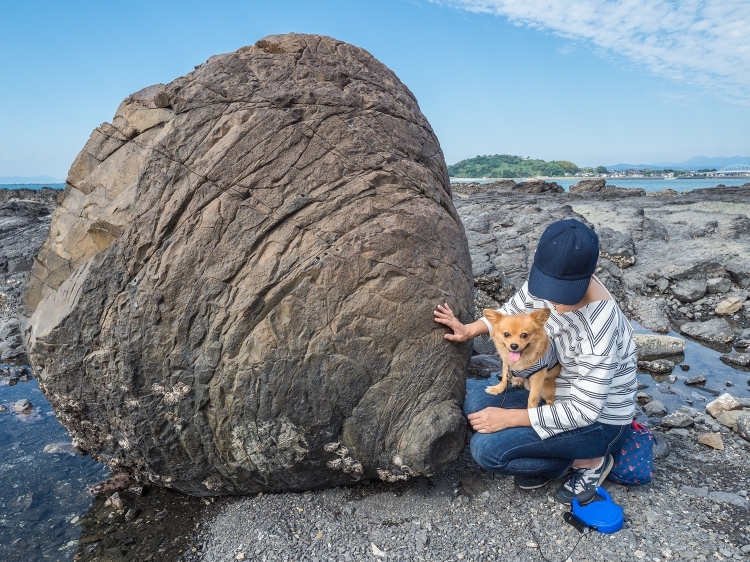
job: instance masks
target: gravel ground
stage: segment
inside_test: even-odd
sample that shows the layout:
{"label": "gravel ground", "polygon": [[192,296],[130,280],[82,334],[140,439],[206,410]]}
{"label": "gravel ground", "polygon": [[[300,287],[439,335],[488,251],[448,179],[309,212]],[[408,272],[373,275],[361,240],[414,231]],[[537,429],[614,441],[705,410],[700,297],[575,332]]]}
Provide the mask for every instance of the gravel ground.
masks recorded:
{"label": "gravel ground", "polygon": [[719,452],[697,443],[697,432],[684,430],[659,436],[660,442],[668,444],[671,454],[655,462],[655,480],[647,486],[627,487],[607,482],[605,487],[625,511],[625,528],[615,534],[581,534],[562,520],[565,508],[552,499],[558,482],[528,493],[515,488],[511,477],[494,477],[478,468],[467,450],[447,471],[431,477],[393,484],[381,482],[362,483],[352,487],[293,494],[260,495],[228,501],[218,513],[205,520],[183,560],[209,562],[239,560],[276,561],[470,560],[475,561],[504,560],[598,561],[750,559],[750,503],[746,499],[750,483],[750,444],[726,430],[722,434],[726,448]]}

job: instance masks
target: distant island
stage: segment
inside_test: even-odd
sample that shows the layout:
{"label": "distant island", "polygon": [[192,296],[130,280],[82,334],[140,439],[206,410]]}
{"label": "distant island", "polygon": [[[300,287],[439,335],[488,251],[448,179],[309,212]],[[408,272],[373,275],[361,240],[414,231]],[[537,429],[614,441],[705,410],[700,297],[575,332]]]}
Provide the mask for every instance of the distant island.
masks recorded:
{"label": "distant island", "polygon": [[[705,168],[696,170],[672,169],[674,168],[652,169],[647,167],[622,170],[616,169],[609,169],[605,166],[591,167],[579,167],[575,163],[564,160],[557,160],[549,161],[505,154],[499,155],[482,155],[460,161],[455,164],[448,166],[449,175],[454,178],[520,178],[545,177],[570,177],[651,178],[668,178],[705,177],[717,172],[716,168]],[[750,174],[740,172],[740,175]]]}
{"label": "distant island", "polygon": [[574,163],[562,160],[547,161],[510,155],[481,155],[470,159],[466,159],[448,166],[449,176],[459,178],[517,178],[541,176],[570,176],[577,175],[581,169]]}

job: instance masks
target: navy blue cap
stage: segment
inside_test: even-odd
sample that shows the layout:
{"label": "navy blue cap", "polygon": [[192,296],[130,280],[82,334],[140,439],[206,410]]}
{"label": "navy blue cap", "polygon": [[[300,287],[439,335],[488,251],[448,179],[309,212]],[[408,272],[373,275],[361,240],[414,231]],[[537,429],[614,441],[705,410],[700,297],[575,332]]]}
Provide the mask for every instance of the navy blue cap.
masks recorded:
{"label": "navy blue cap", "polygon": [[576,219],[567,219],[553,223],[547,227],[540,239],[535,255],[528,282],[528,290],[534,297],[565,305],[575,305],[583,299],[597,264],[599,253],[599,242],[597,234],[589,227]]}

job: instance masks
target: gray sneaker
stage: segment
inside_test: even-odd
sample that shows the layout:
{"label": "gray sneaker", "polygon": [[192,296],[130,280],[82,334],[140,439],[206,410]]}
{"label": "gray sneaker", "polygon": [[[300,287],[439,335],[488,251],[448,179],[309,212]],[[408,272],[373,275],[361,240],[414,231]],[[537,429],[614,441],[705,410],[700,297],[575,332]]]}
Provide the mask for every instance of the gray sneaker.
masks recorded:
{"label": "gray sneaker", "polygon": [[601,485],[613,467],[614,462],[612,455],[607,455],[599,468],[573,468],[571,476],[568,479],[556,492],[555,497],[558,502],[566,504],[570,504],[574,497],[578,497],[579,502],[583,504],[587,503],[593,499],[596,495],[596,487]]}

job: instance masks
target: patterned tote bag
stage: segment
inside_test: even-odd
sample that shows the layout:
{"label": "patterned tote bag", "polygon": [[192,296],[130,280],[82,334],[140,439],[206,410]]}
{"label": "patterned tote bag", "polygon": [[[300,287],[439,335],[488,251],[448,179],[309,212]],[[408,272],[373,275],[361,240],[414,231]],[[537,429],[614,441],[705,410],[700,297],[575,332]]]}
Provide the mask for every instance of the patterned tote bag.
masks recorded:
{"label": "patterned tote bag", "polygon": [[637,422],[633,421],[628,429],[619,449],[613,453],[614,465],[608,476],[608,480],[627,485],[639,485],[648,483],[652,480],[653,466],[653,452],[655,437],[652,431],[647,427]]}

